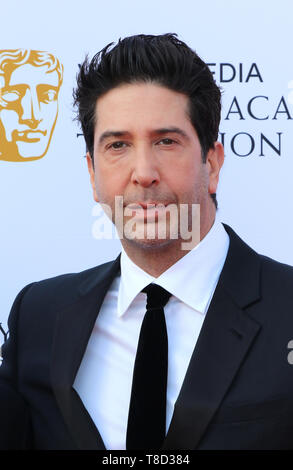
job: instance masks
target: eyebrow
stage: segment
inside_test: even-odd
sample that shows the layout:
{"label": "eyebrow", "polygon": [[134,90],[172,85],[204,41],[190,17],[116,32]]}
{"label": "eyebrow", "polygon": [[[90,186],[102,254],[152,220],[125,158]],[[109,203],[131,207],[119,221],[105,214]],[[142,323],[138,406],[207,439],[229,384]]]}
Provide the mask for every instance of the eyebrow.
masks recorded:
{"label": "eyebrow", "polygon": [[107,138],[112,137],[120,137],[128,135],[130,135],[130,133],[126,131],[113,131],[110,130],[103,132],[100,137],[98,143],[98,145],[101,145]]}
{"label": "eyebrow", "polygon": [[187,139],[189,139],[188,134],[187,136],[186,132],[181,129],[177,127],[169,127],[167,128],[163,128],[157,129],[152,132],[155,134],[157,134],[162,135],[160,134],[174,133],[178,134]]}
{"label": "eyebrow", "polygon": [[[156,135],[161,135],[165,134],[172,133],[178,134],[185,138],[189,140],[189,138],[185,131],[177,127],[172,126],[172,127],[161,128],[152,130],[149,134]],[[100,137],[98,143],[99,147],[107,138],[112,137],[122,137],[129,136],[132,134],[128,131],[116,131],[108,130],[104,132],[103,132]]]}
{"label": "eyebrow", "polygon": [[[4,87],[2,87],[2,90],[7,91],[20,90],[25,90],[31,87],[30,86],[30,85],[26,83],[17,83],[13,85],[10,85],[10,84]],[[54,85],[49,84],[45,83],[40,83],[38,84],[37,85],[37,89],[41,88],[52,89],[57,92],[58,92],[59,88]]]}

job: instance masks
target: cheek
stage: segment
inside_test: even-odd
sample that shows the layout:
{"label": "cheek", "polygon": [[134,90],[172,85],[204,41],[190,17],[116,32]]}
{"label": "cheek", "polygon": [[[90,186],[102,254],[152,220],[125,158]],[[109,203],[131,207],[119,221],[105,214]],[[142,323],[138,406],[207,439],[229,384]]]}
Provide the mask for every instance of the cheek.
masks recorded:
{"label": "cheek", "polygon": [[200,179],[200,175],[199,168],[196,168],[194,164],[188,163],[179,162],[177,165],[177,163],[169,166],[162,171],[162,177],[169,185],[179,189],[182,188],[187,188],[185,189],[191,188],[196,185],[196,182]]}
{"label": "cheek", "polygon": [[123,194],[121,180],[117,174],[117,172],[106,170],[98,166],[95,171],[95,184],[96,192],[98,196],[102,201],[109,202],[113,200],[116,194]]}
{"label": "cheek", "polygon": [[12,110],[2,110],[0,116],[3,126],[6,130],[14,129],[18,126],[19,118],[18,114],[14,111]]}
{"label": "cheek", "polygon": [[102,158],[96,155],[95,162],[95,175],[96,181],[100,187],[107,187],[110,191],[111,187],[113,193],[116,187],[117,189],[123,187],[124,183],[129,177],[129,173],[128,168],[124,168],[120,163],[120,165],[114,164],[110,164]]}
{"label": "cheek", "polygon": [[51,127],[54,123],[55,120],[57,116],[58,110],[57,102],[54,102],[50,104],[43,104],[41,107],[41,116],[42,120],[45,124],[47,127]]}
{"label": "cheek", "polygon": [[182,203],[193,201],[197,204],[208,191],[208,186],[209,182],[205,171],[203,167],[185,166],[183,167],[179,167],[173,170],[172,174],[170,174],[168,180],[165,180],[170,189],[178,196]]}

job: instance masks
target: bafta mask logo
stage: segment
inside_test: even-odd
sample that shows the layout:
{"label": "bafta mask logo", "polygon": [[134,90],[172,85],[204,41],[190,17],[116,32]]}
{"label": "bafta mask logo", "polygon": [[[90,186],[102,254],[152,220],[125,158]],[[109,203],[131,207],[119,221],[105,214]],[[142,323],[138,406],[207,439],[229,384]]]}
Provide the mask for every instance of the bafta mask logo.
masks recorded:
{"label": "bafta mask logo", "polygon": [[63,66],[55,56],[47,52],[32,50],[19,49],[17,50],[0,50],[0,160],[17,162],[37,160],[41,158],[47,153],[55,126],[58,113],[58,96],[63,77]]}

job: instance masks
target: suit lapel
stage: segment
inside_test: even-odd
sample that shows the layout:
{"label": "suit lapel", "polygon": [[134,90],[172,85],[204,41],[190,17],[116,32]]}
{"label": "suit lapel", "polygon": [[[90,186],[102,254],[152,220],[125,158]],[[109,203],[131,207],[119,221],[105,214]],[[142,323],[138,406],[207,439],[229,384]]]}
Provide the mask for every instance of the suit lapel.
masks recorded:
{"label": "suit lapel", "polygon": [[51,368],[51,377],[52,385],[56,399],[73,440],[79,449],[90,449],[97,450],[106,449],[101,436],[78,395],[72,386],[101,306],[110,285],[119,272],[120,268],[120,254],[114,262],[107,263],[94,272],[90,277],[86,278],[80,286],[79,293],[79,300],[61,311],[58,315],[53,345]]}
{"label": "suit lapel", "polygon": [[261,326],[257,321],[247,315],[243,308],[259,300],[259,279],[260,263],[258,255],[241,240],[230,227],[223,225],[230,236],[230,245],[225,264],[191,358],[183,384],[174,408],[174,412],[167,435],[162,448],[166,450],[185,449],[189,450],[197,448],[212,418],[229,388]]}

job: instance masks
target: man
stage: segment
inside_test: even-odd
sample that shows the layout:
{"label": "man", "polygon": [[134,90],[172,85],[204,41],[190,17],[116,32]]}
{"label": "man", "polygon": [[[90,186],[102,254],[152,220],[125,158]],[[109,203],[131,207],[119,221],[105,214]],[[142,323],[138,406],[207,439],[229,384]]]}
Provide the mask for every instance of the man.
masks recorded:
{"label": "man", "polygon": [[[123,39],[114,47],[107,46],[89,62],[85,61],[79,72],[75,100],[88,150],[87,162],[95,200],[110,209],[114,222],[120,214],[115,197],[123,197],[122,229],[134,218],[136,235],[121,236],[122,251],[115,261],[75,274],[68,274],[28,285],[17,295],[9,319],[10,336],[3,348],[3,363],[0,369],[1,448],[66,449],[293,449],[293,372],[287,357],[287,346],[292,337],[293,325],[292,301],[293,269],[256,253],[243,242],[230,227],[221,224],[216,216],[216,190],[224,156],[223,147],[217,140],[220,117],[220,93],[208,68],[197,55],[173,34],[158,36],[139,35]],[[174,235],[183,220],[191,234],[196,233],[189,250],[182,249],[183,238],[180,230]],[[177,207],[178,219],[171,220],[170,205]],[[191,208],[200,205],[200,222]],[[189,209],[187,219],[181,209],[184,205]],[[160,230],[165,224],[166,236],[160,236]],[[154,236],[148,237],[148,227]]]}
{"label": "man", "polygon": [[63,66],[54,55],[41,51],[21,49],[17,50],[0,50],[0,160],[11,161],[30,161],[42,158],[47,152],[56,122],[58,113],[58,96],[63,78]]}

